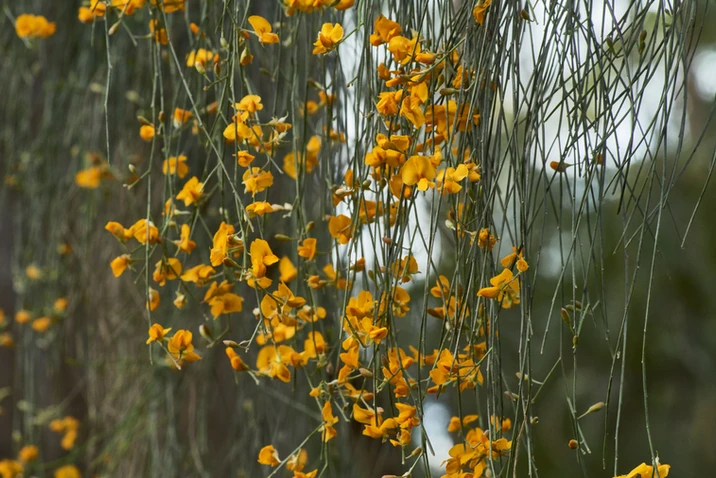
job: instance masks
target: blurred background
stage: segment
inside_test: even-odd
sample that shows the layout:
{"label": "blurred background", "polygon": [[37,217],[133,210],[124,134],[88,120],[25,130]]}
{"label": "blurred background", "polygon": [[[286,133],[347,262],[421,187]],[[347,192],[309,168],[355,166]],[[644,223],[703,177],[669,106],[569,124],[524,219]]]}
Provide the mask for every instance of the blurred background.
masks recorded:
{"label": "blurred background", "polygon": [[[110,219],[128,225],[145,214],[148,194],[159,211],[163,192],[140,186],[128,193],[119,180],[92,191],[76,188],[73,174],[87,166],[88,155],[105,155],[105,100],[112,130],[129,133],[111,135],[112,166],[124,176],[130,163],[145,171],[149,146],[138,138],[137,115],[146,112],[152,95],[150,58],[126,36],[113,37],[111,55],[121,60],[113,63],[110,94],[105,98],[107,59],[104,24],[82,25],[77,20],[78,3],[9,0],[5,3],[0,38],[2,93],[0,97],[0,175],[4,182],[0,194],[0,306],[16,346],[0,348],[0,458],[14,457],[22,443],[38,444],[48,475],[57,463],[75,462],[91,476],[265,476],[255,457],[265,443],[284,444],[287,454],[315,425],[315,411],[304,406],[305,385],[278,385],[241,376],[237,383],[221,349],[205,350],[203,362],[180,373],[148,363],[143,290],[131,281],[112,278],[108,264],[118,253],[103,226]],[[531,168],[531,194],[544,199],[530,247],[533,251],[530,310],[534,326],[531,376],[540,381],[550,376],[534,405],[540,423],[534,427],[535,461],[541,477],[612,476],[618,413],[620,474],[651,458],[646,430],[642,359],[646,365],[649,425],[655,449],[676,477],[711,476],[716,460],[709,447],[716,437],[716,298],[710,281],[716,264],[716,227],[710,217],[716,205],[716,190],[707,186],[716,149],[713,118],[716,89],[716,30],[707,27],[716,17],[708,1],[684,13],[682,3],[671,7],[681,35],[653,41],[677,41],[684,66],[672,76],[654,65],[656,84],[632,86],[642,96],[623,139],[644,138],[636,144],[606,143],[604,175],[613,192],[605,194],[598,213],[585,213],[576,228],[572,220],[579,201],[569,201],[555,181],[547,185],[548,168]],[[358,423],[342,423],[328,476],[378,476],[403,473],[400,454],[362,435]],[[457,413],[457,397],[449,393],[426,407],[425,424],[435,449],[432,476],[442,476],[438,467],[457,438],[446,431],[448,419]],[[520,336],[518,315],[501,317],[499,360],[506,390],[518,389]],[[576,356],[558,310],[574,296],[571,277],[581,275],[593,312],[585,317]],[[42,13],[60,26],[51,41],[29,46],[16,37],[10,17],[23,12]],[[12,322],[16,311],[26,309],[40,315],[64,296],[69,304],[59,326],[39,337],[28,327]],[[575,435],[568,401],[576,380],[578,411],[603,400],[609,407],[579,420],[591,452],[577,459],[567,444]],[[47,426],[50,420],[68,414],[81,420],[80,444],[67,454]],[[452,270],[453,231],[440,228],[439,270]],[[517,122],[528,115],[505,95],[497,109]],[[253,12],[278,19],[279,9],[271,2],[254,2]],[[425,277],[412,284],[414,310],[420,310]],[[656,134],[638,133],[656,115],[663,120]],[[594,192],[574,176],[569,184],[585,198]],[[271,202],[285,203],[288,188],[274,187]],[[201,151],[188,150],[192,168],[202,168]],[[401,332],[409,344],[417,329],[405,321]],[[207,1],[204,16],[221,9],[222,3]],[[167,74],[166,91],[178,91],[178,80]],[[40,267],[41,279],[29,280],[27,266]],[[656,213],[665,188],[669,196],[660,216]],[[607,3],[617,11],[628,12],[629,3]],[[187,51],[186,35],[177,38],[177,50]],[[628,149],[630,168],[618,161]],[[527,476],[526,465],[519,465],[515,476]],[[563,126],[546,126],[556,138]],[[321,449],[308,446],[309,455],[317,458]],[[431,332],[440,335],[441,324],[435,320]],[[514,415],[507,399],[503,416]],[[648,12],[651,7],[640,2],[635,9]],[[218,211],[208,209],[207,217],[220,218]],[[615,113],[631,106],[614,103]],[[639,18],[641,26],[660,19]],[[647,348],[642,349],[647,316]],[[484,414],[477,405],[465,411]],[[343,105],[350,120],[352,105]],[[157,164],[150,174],[162,176]],[[497,128],[494,138],[508,135]],[[577,9],[587,15],[588,3]],[[507,240],[500,255],[509,253]]]}

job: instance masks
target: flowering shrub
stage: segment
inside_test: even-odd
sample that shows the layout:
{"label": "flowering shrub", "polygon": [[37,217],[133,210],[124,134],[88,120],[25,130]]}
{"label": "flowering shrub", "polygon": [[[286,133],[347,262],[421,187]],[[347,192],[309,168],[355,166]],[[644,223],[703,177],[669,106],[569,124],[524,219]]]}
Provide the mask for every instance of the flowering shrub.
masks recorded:
{"label": "flowering shrub", "polygon": [[[604,414],[609,434],[616,425],[606,412],[621,405],[608,390],[577,392],[577,359],[589,360],[582,343],[598,339],[597,318],[605,317],[601,215],[613,178],[632,161],[609,143],[616,134],[611,104],[589,105],[596,120],[573,119],[568,145],[546,143],[540,123],[551,118],[550,94],[567,96],[583,82],[578,77],[554,87],[552,73],[520,73],[516,56],[504,67],[500,59],[537,25],[536,12],[507,1],[371,2],[347,0],[283,0],[279,2],[201,2],[190,0],[93,0],[80,6],[73,25],[58,24],[26,12],[14,18],[16,35],[38,50],[61,29],[85,29],[87,49],[104,50],[108,64],[103,80],[89,85],[103,95],[102,142],[76,150],[70,191],[103,209],[89,212],[86,232],[102,230],[101,242],[112,249],[112,258],[83,257],[83,267],[99,267],[135,300],[126,300],[126,326],[135,332],[123,352],[147,346],[139,367],[173,381],[234,382],[222,398],[230,402],[252,393],[266,393],[273,401],[244,402],[245,408],[292,406],[310,422],[265,423],[267,440],[242,446],[235,460],[260,464],[265,476],[350,476],[352,448],[377,446],[392,458],[399,476],[490,477],[537,476],[536,439],[543,388],[561,379],[571,440],[549,446],[570,449],[582,469],[591,450],[582,423]],[[36,424],[53,431],[67,455],[52,471],[55,477],[80,477],[79,467],[109,474],[120,468],[123,446],[111,446],[132,416],[117,420],[117,430],[95,435],[93,424],[66,414],[62,406],[32,413]],[[52,306],[22,299],[13,319],[24,339],[17,343],[9,328],[0,335],[2,347],[60,346],[61,331],[89,288],[74,297],[52,297]],[[46,265],[29,263],[17,283],[25,295],[62,282],[60,258],[83,254],[64,241]],[[2,478],[46,469],[34,444],[22,438],[18,455],[0,462]],[[543,296],[546,216],[558,229],[558,275],[550,301]],[[439,402],[453,406],[455,413],[439,427],[450,436],[451,446],[438,450],[426,425],[428,407]],[[651,446],[651,459],[623,477],[667,477],[670,469]],[[121,128],[109,105],[114,97],[138,119],[131,128]],[[614,82],[591,87],[612,102],[628,89]],[[4,177],[8,189],[19,188],[25,173],[19,160]],[[187,474],[184,463],[170,470],[142,468],[133,475]],[[139,71],[130,92],[112,85],[135,68]],[[173,396],[179,386],[155,387],[154,377],[145,384],[152,394]],[[644,42],[633,45],[656,56],[670,46]],[[207,470],[200,448],[191,445],[197,471]],[[565,100],[558,114],[570,119],[578,107]],[[561,20],[543,10],[539,21],[555,28]],[[579,57],[591,79],[597,85],[595,65]],[[114,361],[137,355],[108,353],[102,360]],[[612,46],[599,56],[622,62]],[[610,351],[626,347],[626,340],[609,341]],[[96,454],[81,461],[77,444]],[[614,477],[628,459],[614,460]],[[562,227],[573,234],[562,248]],[[172,439],[152,437],[155,446]],[[545,353],[548,331],[553,350]]]}

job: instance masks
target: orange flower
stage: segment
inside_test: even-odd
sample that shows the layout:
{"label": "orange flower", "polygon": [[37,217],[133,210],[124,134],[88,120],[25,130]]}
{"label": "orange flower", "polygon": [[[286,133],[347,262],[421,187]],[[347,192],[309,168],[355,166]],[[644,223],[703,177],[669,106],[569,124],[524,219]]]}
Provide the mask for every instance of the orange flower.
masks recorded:
{"label": "orange flower", "polygon": [[435,186],[435,183],[432,181],[436,175],[435,169],[429,157],[420,155],[416,155],[411,157],[405,164],[402,169],[402,179],[404,184],[410,186],[417,184],[417,190],[424,191]]}
{"label": "orange flower", "polygon": [[[161,9],[166,13],[171,13],[179,11],[184,11],[184,4],[187,0],[160,0],[162,1],[155,0],[151,0],[152,5]],[[145,0],[141,0],[142,5]]]}
{"label": "orange flower", "polygon": [[182,271],[182,266],[179,260],[175,258],[169,258],[165,260],[162,259],[157,262],[155,266],[155,270],[153,274],[153,280],[161,286],[165,286],[166,280],[174,280],[178,278]]}
{"label": "orange flower", "polygon": [[245,371],[249,370],[249,367],[245,363],[231,347],[227,347],[225,350],[226,355],[229,357],[232,368],[238,372]]}
{"label": "orange flower", "polygon": [[500,302],[504,308],[510,308],[514,305],[519,304],[520,300],[520,294],[519,279],[515,277],[510,269],[504,269],[500,274],[490,279],[491,287],[482,288],[478,291],[477,295],[481,297],[485,297],[489,299],[495,299]]}
{"label": "orange flower", "polygon": [[78,17],[81,22],[86,23],[92,23],[96,17],[104,17],[106,10],[106,5],[100,0],[92,0],[89,7],[80,7],[78,13]]}
{"label": "orange flower", "polygon": [[394,37],[398,35],[402,32],[401,26],[397,23],[387,18],[381,14],[375,19],[374,26],[375,33],[370,35],[370,42],[374,47],[389,42]]}
{"label": "orange flower", "polygon": [[206,67],[207,63],[212,62],[217,63],[219,59],[218,53],[215,55],[212,51],[201,48],[197,49],[199,50],[192,50],[187,56],[186,66],[191,67],[196,67],[196,65],[202,68]]}
{"label": "orange flower", "polygon": [[165,328],[159,324],[155,322],[150,328],[148,332],[149,337],[146,342],[147,345],[153,342],[161,342],[165,340],[165,335],[173,329],[169,328]]}
{"label": "orange flower", "polygon": [[248,21],[251,25],[260,42],[264,44],[274,44],[279,42],[278,34],[272,33],[272,28],[269,22],[264,18],[257,15],[253,15],[248,18]]}
{"label": "orange flower", "polygon": [[254,156],[250,154],[246,151],[239,151],[237,154],[237,161],[240,166],[244,167],[248,167],[255,158]]}
{"label": "orange flower", "polygon": [[189,168],[187,164],[186,166],[187,157],[188,156],[182,155],[170,157],[163,162],[162,171],[164,175],[177,175],[181,180],[189,173]]}
{"label": "orange flower", "polygon": [[196,242],[190,239],[191,231],[189,224],[183,224],[181,227],[180,239],[173,242],[177,245],[179,250],[185,252],[189,254],[193,251],[196,246]]}
{"label": "orange flower", "polygon": [[36,332],[43,333],[47,331],[52,324],[51,318],[46,317],[40,317],[33,320],[31,326]]}
{"label": "orange flower", "polygon": [[246,207],[246,211],[249,217],[252,218],[258,215],[262,216],[265,214],[274,212],[274,210],[270,203],[263,201],[258,201],[260,202],[255,202],[251,204]]}
{"label": "orange flower", "polygon": [[158,229],[153,223],[144,219],[140,219],[135,224],[130,227],[133,236],[139,243],[145,244],[148,240],[150,244],[161,242]]}
{"label": "orange flower", "polygon": [[229,241],[230,237],[234,234],[234,228],[232,225],[222,222],[219,228],[213,238],[213,246],[210,251],[211,266],[219,266],[228,255]]}
{"label": "orange flower", "polygon": [[347,244],[350,240],[352,236],[351,227],[351,218],[342,214],[330,218],[328,226],[330,235],[341,244]]}
{"label": "orange flower", "polygon": [[274,467],[280,465],[280,461],[277,450],[272,445],[267,445],[261,449],[258,457],[258,461],[260,464],[267,465]]}
{"label": "orange flower", "polygon": [[421,100],[417,97],[411,96],[403,99],[402,105],[400,111],[401,116],[403,116],[412,123],[415,128],[421,128],[425,123],[425,116],[421,107]]}
{"label": "orange flower", "polygon": [[187,123],[193,116],[192,112],[177,107],[174,111],[173,116],[173,124],[175,128],[180,128],[182,125]]}
{"label": "orange flower", "polygon": [[98,166],[93,166],[78,172],[75,176],[75,181],[76,185],[82,188],[91,189],[97,189],[100,185],[103,174],[103,170]]}
{"label": "orange flower", "polygon": [[200,182],[196,176],[195,176],[188,180],[185,184],[180,192],[176,196],[177,200],[183,200],[185,205],[188,206],[199,201],[202,196],[204,183]]}
{"label": "orange flower", "polygon": [[18,324],[22,324],[26,323],[31,320],[31,315],[29,311],[23,309],[16,312],[14,319]]}
{"label": "orange flower", "polygon": [[273,176],[270,171],[265,171],[257,167],[247,169],[243,175],[242,182],[245,186],[245,192],[251,192],[254,197],[256,193],[261,192],[273,184]]}
{"label": "orange flower", "polygon": [[22,461],[26,463],[33,461],[38,457],[39,452],[37,447],[33,445],[26,445],[20,450],[18,454],[18,458]]}
{"label": "orange flower", "polygon": [[44,17],[40,15],[22,14],[16,18],[15,25],[16,34],[21,38],[46,38],[53,35],[56,30],[56,25],[54,22],[50,22]]}
{"label": "orange flower", "polygon": [[146,308],[152,311],[156,310],[160,304],[160,296],[157,290],[150,287],[148,293],[149,297],[146,306]]}
{"label": "orange flower", "polygon": [[266,273],[266,267],[272,265],[280,260],[273,254],[267,241],[260,239],[256,239],[251,244],[250,249],[250,253],[252,265],[252,272],[255,278],[259,278],[264,277]]}
{"label": "orange flower", "polygon": [[140,128],[139,134],[141,138],[145,141],[151,141],[153,137],[154,139],[155,134],[155,130],[154,126],[150,125],[142,125]]}
{"label": "orange flower", "polygon": [[333,49],[343,37],[344,33],[342,26],[338,23],[334,24],[328,23],[324,23],[314,44],[314,49],[312,53],[315,55],[320,54],[325,54]]}
{"label": "orange flower", "polygon": [[167,349],[173,358],[179,362],[193,362],[201,359],[201,357],[193,351],[194,349],[192,342],[193,337],[191,332],[186,330],[178,330],[170,340],[167,345]]}
{"label": "orange flower", "polygon": [[61,441],[61,447],[65,450],[71,450],[74,446],[78,433],[80,423],[75,417],[67,416],[61,419],[55,419],[50,422],[50,429],[54,432],[59,433],[63,433],[63,437]]}
{"label": "orange flower", "polygon": [[181,280],[185,282],[194,282],[197,286],[202,287],[209,278],[217,272],[210,266],[202,264],[196,266],[185,271],[181,276]]}
{"label": "orange flower", "polygon": [[154,19],[149,21],[149,25],[150,31],[156,42],[162,45],[168,45],[168,36],[165,28],[161,28],[159,24],[158,20]]}
{"label": "orange flower", "polygon": [[316,253],[316,246],[317,240],[314,238],[308,238],[303,241],[302,245],[298,245],[298,255],[307,259],[308,260],[312,260]]}
{"label": "orange flower", "polygon": [[333,426],[335,424],[338,422],[338,418],[333,415],[332,410],[332,406],[329,400],[324,405],[322,409],[323,426],[321,430],[322,434],[323,441],[327,442],[336,436],[337,432]]}
{"label": "orange flower", "polygon": [[261,97],[257,95],[245,95],[239,102],[234,105],[234,108],[239,111],[245,111],[249,113],[255,113],[258,111],[262,110],[264,106],[261,102]]}
{"label": "orange flower", "polygon": [[131,256],[127,254],[122,255],[117,257],[111,261],[110,266],[115,277],[120,277],[122,274],[132,262]]}
{"label": "orange flower", "polygon": [[476,22],[480,25],[484,23],[486,12],[491,3],[491,0],[480,0],[475,6],[472,12],[474,18]]}

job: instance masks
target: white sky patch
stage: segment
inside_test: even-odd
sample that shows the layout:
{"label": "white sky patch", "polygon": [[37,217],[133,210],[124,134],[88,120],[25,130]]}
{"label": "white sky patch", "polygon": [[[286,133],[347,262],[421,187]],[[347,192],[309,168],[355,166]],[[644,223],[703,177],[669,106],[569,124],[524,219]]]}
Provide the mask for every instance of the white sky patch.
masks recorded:
{"label": "white sky patch", "polygon": [[693,62],[692,69],[697,93],[703,100],[712,101],[716,98],[716,50],[712,49],[703,49],[696,54]]}
{"label": "white sky patch", "polygon": [[[440,477],[445,468],[441,466],[442,462],[449,457],[448,453],[454,442],[447,429],[451,415],[448,409],[444,404],[437,402],[427,402],[424,407],[424,417],[423,419],[425,430],[430,439],[435,455],[428,453],[429,464],[433,473]],[[414,433],[414,441],[419,439],[419,433]],[[416,446],[421,444],[416,442]]]}

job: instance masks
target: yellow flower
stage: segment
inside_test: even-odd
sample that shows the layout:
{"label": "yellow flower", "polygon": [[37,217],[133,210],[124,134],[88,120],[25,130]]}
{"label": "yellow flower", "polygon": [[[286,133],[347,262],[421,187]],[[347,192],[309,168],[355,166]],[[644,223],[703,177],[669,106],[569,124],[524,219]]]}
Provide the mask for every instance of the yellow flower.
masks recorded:
{"label": "yellow flower", "polygon": [[19,459],[24,462],[27,463],[34,460],[38,457],[39,453],[38,448],[33,445],[26,445],[19,451],[18,456]]}
{"label": "yellow flower", "polygon": [[63,437],[60,444],[64,450],[70,450],[73,448],[78,435],[78,431],[80,423],[75,417],[67,416],[61,419],[55,419],[50,422],[50,429],[54,432],[59,433],[63,433]]}
{"label": "yellow flower", "polygon": [[151,141],[152,139],[155,135],[155,130],[154,126],[150,125],[142,125],[140,128],[139,134],[141,138],[145,141]]}
{"label": "yellow flower", "polygon": [[52,324],[51,318],[46,317],[40,317],[33,320],[31,325],[33,329],[37,332],[42,333],[46,332]]}
{"label": "yellow flower", "polygon": [[185,362],[193,362],[201,359],[201,357],[193,351],[194,347],[192,343],[192,334],[190,331],[181,329],[177,331],[167,344],[167,349],[175,360]]}
{"label": "yellow flower", "polygon": [[343,37],[344,33],[342,26],[338,23],[334,24],[328,23],[324,23],[314,44],[314,48],[313,53],[314,55],[327,53],[333,49]]}
{"label": "yellow flower", "polygon": [[194,282],[197,286],[202,287],[209,278],[217,272],[210,266],[202,264],[196,266],[185,271],[181,276],[181,280],[185,282]]}
{"label": "yellow flower", "polygon": [[420,155],[416,155],[409,158],[402,168],[402,179],[404,184],[410,186],[417,184],[418,190],[425,191],[429,188],[434,187],[435,183],[432,181],[436,175],[435,169],[429,157]]}
{"label": "yellow flower", "polygon": [[258,215],[262,216],[265,214],[274,212],[274,210],[271,205],[271,204],[265,201],[258,201],[260,202],[255,202],[251,204],[246,207],[246,211],[249,217],[252,218]]}
{"label": "yellow flower", "polygon": [[225,281],[219,286],[215,281],[205,295],[205,301],[210,305],[212,314],[215,319],[222,314],[228,314],[234,312],[240,312],[242,309],[243,299],[239,296],[230,292],[232,285]]}
{"label": "yellow flower", "polygon": [[421,47],[417,36],[412,39],[410,39],[396,34],[388,43],[388,49],[392,54],[395,61],[404,65],[411,61],[413,58],[421,53]]}
{"label": "yellow flower", "polygon": [[186,66],[191,67],[195,67],[197,63],[202,67],[206,67],[207,63],[212,61],[216,63],[219,58],[217,53],[215,57],[215,55],[212,51],[202,48],[197,49],[199,50],[192,50],[187,56]]}
{"label": "yellow flower", "polygon": [[[12,337],[9,333],[1,333],[0,336],[0,347],[6,348],[10,349],[15,347],[15,343]],[[1,472],[0,476],[2,476]]]}
{"label": "yellow flower", "polygon": [[421,128],[425,123],[425,116],[421,107],[421,100],[417,97],[411,96],[403,99],[402,105],[400,111],[401,116],[403,116],[412,123],[415,128]]}
{"label": "yellow flower", "polygon": [[18,324],[22,324],[26,323],[31,320],[31,315],[29,311],[25,310],[20,310],[16,312],[14,319]]}
{"label": "yellow flower", "polygon": [[449,167],[438,172],[437,179],[439,189],[442,194],[451,193],[449,194],[454,194],[460,191],[463,187],[458,183],[468,176],[469,172],[465,164],[461,164],[456,168]]}
{"label": "yellow flower", "polygon": [[256,239],[251,244],[250,249],[250,253],[252,265],[252,272],[255,278],[260,278],[265,276],[266,272],[266,267],[276,263],[280,260],[273,254],[267,241],[260,239]]}
{"label": "yellow flower", "polygon": [[160,304],[160,296],[157,290],[150,287],[148,293],[149,299],[145,307],[151,311],[156,310]]}
{"label": "yellow flower", "polygon": [[341,244],[347,244],[350,240],[352,236],[351,227],[351,218],[342,214],[340,215],[331,217],[328,224],[329,232],[333,238],[337,240]]}
{"label": "yellow flower", "polygon": [[249,370],[249,367],[245,363],[231,347],[227,347],[225,350],[226,355],[229,357],[232,368],[238,372],[245,371]]}
{"label": "yellow flower", "polygon": [[137,9],[139,9],[143,7],[145,3],[145,0],[111,0],[111,5],[120,11],[124,11],[124,15],[133,15]]}
{"label": "yellow flower", "polygon": [[123,273],[128,267],[132,261],[131,256],[127,254],[124,254],[117,257],[111,261],[110,266],[115,277],[120,277]]}
{"label": "yellow flower", "polygon": [[173,329],[169,328],[165,328],[161,325],[155,322],[148,331],[149,338],[147,339],[146,344],[149,344],[153,342],[161,342],[165,340],[165,336]]}
{"label": "yellow flower", "polygon": [[189,224],[183,224],[181,227],[180,239],[173,242],[177,245],[179,250],[185,252],[189,254],[193,251],[196,246],[196,242],[190,239],[191,231]]}
{"label": "yellow flower", "polygon": [[193,116],[192,112],[176,107],[174,111],[172,120],[175,128],[180,128],[184,124],[186,124]]}
{"label": "yellow flower", "polygon": [[200,182],[196,176],[195,176],[188,180],[185,184],[180,192],[176,196],[177,200],[183,200],[185,205],[188,206],[199,201],[202,196],[204,183]]}
{"label": "yellow flower", "polygon": [[659,464],[657,459],[657,467],[656,471],[652,465],[646,465],[646,463],[642,463],[626,475],[621,475],[614,478],[656,478],[657,476],[660,478],[664,478],[668,477],[670,469],[670,465],[663,465]]}
{"label": "yellow flower", "polygon": [[23,464],[19,461],[7,459],[2,459],[4,460],[0,460],[0,476],[3,478],[14,478],[22,476],[23,468]]}
{"label": "yellow flower", "polygon": [[279,262],[279,269],[280,275],[279,280],[282,282],[289,282],[293,280],[297,277],[297,270],[291,261],[287,256],[283,256]]}
{"label": "yellow flower", "polygon": [[53,35],[56,30],[56,25],[54,22],[50,22],[44,17],[40,15],[22,14],[16,18],[15,26],[16,34],[21,38],[46,38]]}
{"label": "yellow flower", "polygon": [[149,21],[150,32],[156,42],[162,45],[167,45],[169,40],[168,41],[168,36],[165,28],[161,28],[159,24],[158,20],[154,19]]}
{"label": "yellow flower", "polygon": [[89,23],[93,22],[96,17],[104,17],[106,10],[106,6],[104,2],[100,0],[92,0],[89,7],[80,7],[78,14],[78,18],[84,23]]}
{"label": "yellow flower", "polygon": [[529,269],[528,263],[524,260],[523,255],[523,251],[520,247],[519,253],[517,248],[513,247],[512,250],[513,252],[504,257],[501,261],[501,265],[506,268],[511,268],[514,264],[520,272],[524,272]]}
{"label": "yellow flower", "polygon": [[55,470],[54,474],[54,478],[81,478],[81,474],[78,468],[73,465],[65,465]]}
{"label": "yellow flower", "polygon": [[98,166],[93,166],[78,172],[75,176],[75,182],[78,187],[90,189],[97,189],[100,185],[103,174],[102,168]]}
{"label": "yellow flower", "polygon": [[131,229],[125,229],[120,223],[111,221],[105,225],[105,229],[114,235],[118,239],[123,242],[128,239],[132,238],[135,232]]}
{"label": "yellow flower", "polygon": [[397,23],[387,18],[381,14],[374,22],[374,27],[375,33],[370,35],[370,42],[374,47],[389,42],[394,37],[398,35],[402,32],[401,26]]}
{"label": "yellow flower", "polygon": [[37,280],[41,278],[42,278],[42,272],[36,265],[32,264],[28,266],[27,267],[25,271],[28,278],[32,280]]}
{"label": "yellow flower", "polygon": [[222,222],[219,228],[213,238],[213,246],[210,251],[210,260],[212,266],[218,266],[222,264],[223,260],[227,257],[229,244],[229,239],[234,233],[234,228],[232,225]]}
{"label": "yellow flower", "polygon": [[254,197],[256,193],[261,192],[273,184],[273,176],[270,171],[265,171],[257,167],[247,169],[243,175],[242,182],[245,186],[245,192],[251,192]]}
{"label": "yellow flower", "polygon": [[66,310],[69,303],[68,299],[63,297],[56,299],[53,305],[54,310],[60,312],[62,312]]}
{"label": "yellow flower", "polygon": [[302,245],[298,245],[298,255],[308,260],[312,260],[316,253],[316,246],[317,240],[314,238],[308,238],[303,241]]}
{"label": "yellow flower", "polygon": [[323,441],[327,442],[336,436],[337,432],[333,426],[335,424],[338,422],[338,418],[333,415],[332,410],[332,406],[329,400],[324,405],[322,409],[323,426],[321,430],[322,434]]}
{"label": "yellow flower", "polygon": [[491,299],[495,299],[500,302],[504,308],[510,308],[514,305],[519,304],[520,300],[520,296],[519,279],[513,275],[512,271],[508,269],[504,269],[500,274],[490,279],[491,287],[482,288],[478,291],[477,296],[484,297]]}
{"label": "yellow flower", "polygon": [[484,23],[486,12],[491,3],[491,0],[478,0],[478,2],[475,6],[472,12],[474,18],[476,22],[480,25]]}
{"label": "yellow flower", "polygon": [[483,228],[479,230],[478,239],[478,247],[488,250],[486,251],[491,251],[497,241],[497,239],[494,235],[490,234],[489,228]]}
{"label": "yellow flower", "polygon": [[161,242],[158,229],[153,223],[144,219],[140,219],[135,224],[130,227],[133,237],[142,244],[145,244],[148,240],[150,244]]}
{"label": "yellow flower", "polygon": [[279,42],[278,34],[272,33],[272,28],[269,22],[264,18],[257,15],[253,15],[248,18],[248,21],[251,25],[260,42],[264,44],[274,44]]}
{"label": "yellow flower", "polygon": [[254,156],[250,154],[246,151],[239,151],[237,154],[237,161],[240,166],[244,167],[248,167],[255,158]]}
{"label": "yellow flower", "polygon": [[249,113],[255,113],[263,109],[263,106],[261,97],[257,95],[245,95],[239,102],[234,105],[235,109],[239,111],[245,111]]}
{"label": "yellow flower", "polygon": [[274,467],[280,465],[280,461],[277,450],[272,445],[267,445],[260,450],[258,458],[258,461],[260,464],[267,465]]}
{"label": "yellow flower", "polygon": [[182,266],[179,260],[175,258],[169,258],[165,260],[161,259],[156,263],[153,275],[153,280],[161,286],[165,286],[166,280],[174,280],[178,278],[182,271]]}
{"label": "yellow flower", "polygon": [[[152,5],[161,9],[166,13],[171,13],[184,10],[184,4],[187,0],[161,0],[161,2],[157,0],[151,0]],[[142,5],[145,0],[141,0]]]}
{"label": "yellow flower", "polygon": [[172,175],[176,174],[181,180],[189,173],[189,168],[186,164],[187,156],[183,155],[175,156],[170,157],[163,162],[162,171],[164,175]]}
{"label": "yellow flower", "polygon": [[380,114],[387,116],[397,115],[399,111],[399,102],[401,101],[403,94],[402,89],[395,92],[391,91],[384,92],[379,94],[379,100],[376,107]]}
{"label": "yellow flower", "polygon": [[187,303],[186,296],[178,291],[176,291],[176,297],[173,302],[174,306],[178,309],[182,309]]}

